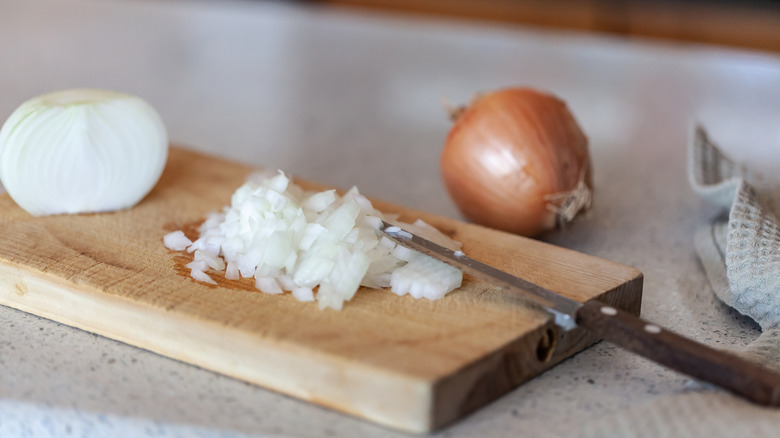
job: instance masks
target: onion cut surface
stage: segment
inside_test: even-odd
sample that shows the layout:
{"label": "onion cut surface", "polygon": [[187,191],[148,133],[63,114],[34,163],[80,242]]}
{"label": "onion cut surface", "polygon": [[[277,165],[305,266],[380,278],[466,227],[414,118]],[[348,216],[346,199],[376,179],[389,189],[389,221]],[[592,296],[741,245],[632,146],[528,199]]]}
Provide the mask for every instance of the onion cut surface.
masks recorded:
{"label": "onion cut surface", "polygon": [[[320,309],[329,308],[340,310],[344,302],[350,300],[361,286],[376,288],[389,288],[398,295],[410,294],[415,298],[439,299],[462,284],[462,271],[397,244],[380,232],[381,221],[386,218],[354,187],[341,197],[334,190],[307,192],[291,182],[282,171],[275,174],[255,174],[231,196],[231,205],[211,214],[199,228],[199,238],[191,243],[180,230],[164,235],[163,242],[170,250],[194,253],[193,261],[187,265],[194,279],[201,282],[216,284],[207,271],[223,272],[226,279],[254,278],[256,289],[269,294],[281,294],[287,290],[299,301],[307,302],[316,300]],[[460,245],[423,221],[419,220],[413,224],[403,224],[405,228],[453,249],[460,249]]]}

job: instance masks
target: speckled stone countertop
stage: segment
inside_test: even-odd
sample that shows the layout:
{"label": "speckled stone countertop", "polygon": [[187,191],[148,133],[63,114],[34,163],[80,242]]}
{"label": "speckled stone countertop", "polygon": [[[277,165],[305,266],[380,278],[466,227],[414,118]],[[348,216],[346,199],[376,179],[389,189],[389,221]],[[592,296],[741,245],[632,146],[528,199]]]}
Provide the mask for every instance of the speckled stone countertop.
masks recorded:
{"label": "speckled stone countertop", "polygon": [[[173,141],[196,150],[282,170],[340,188],[355,185],[370,196],[447,216],[459,217],[438,176],[438,155],[449,125],[441,101],[465,102],[477,91],[522,84],[552,91],[567,101],[590,139],[595,170],[596,203],[592,214],[566,232],[544,238],[553,243],[634,266],[645,273],[643,316],[710,345],[738,348],[759,335],[757,325],[716,301],[696,258],[691,238],[696,229],[717,215],[716,209],[693,195],[686,178],[686,145],[693,123],[702,122],[725,151],[763,176],[764,189],[778,187],[780,158],[780,59],[776,55],[452,21],[437,21],[249,1],[27,1],[0,1],[0,118],[5,119],[21,101],[43,92],[79,86],[114,89],[142,96],[161,112]],[[402,434],[104,338],[0,306],[0,436],[199,436],[390,437]],[[684,391],[689,380],[603,342],[572,358],[438,434],[450,437],[544,436],[565,434],[601,417],[619,414],[660,396]]]}

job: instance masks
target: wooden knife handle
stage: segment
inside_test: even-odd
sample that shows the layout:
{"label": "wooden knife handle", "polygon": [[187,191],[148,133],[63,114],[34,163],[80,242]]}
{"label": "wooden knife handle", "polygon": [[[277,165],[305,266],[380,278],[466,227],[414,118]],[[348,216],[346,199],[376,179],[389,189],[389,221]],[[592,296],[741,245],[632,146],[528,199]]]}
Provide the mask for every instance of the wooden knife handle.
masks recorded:
{"label": "wooden knife handle", "polygon": [[601,338],[669,368],[695,378],[721,387],[758,404],[774,406],[780,405],[780,375],[734,354],[714,349],[681,336],[631,314],[598,301],[588,301],[577,311],[577,324],[587,329]]}

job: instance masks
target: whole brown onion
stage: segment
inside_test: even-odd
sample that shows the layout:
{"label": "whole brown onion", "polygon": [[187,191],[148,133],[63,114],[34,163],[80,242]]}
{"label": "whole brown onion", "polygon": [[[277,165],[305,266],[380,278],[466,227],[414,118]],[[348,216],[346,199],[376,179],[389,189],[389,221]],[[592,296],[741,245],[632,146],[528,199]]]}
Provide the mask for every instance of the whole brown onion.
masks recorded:
{"label": "whole brown onion", "polygon": [[527,88],[509,88],[478,96],[468,107],[456,111],[454,115],[455,122],[449,133],[441,157],[441,171],[447,190],[463,215],[474,223],[526,236],[535,236],[544,231],[565,226],[579,214],[590,207],[592,196],[592,170],[587,139],[563,101],[551,95]]}

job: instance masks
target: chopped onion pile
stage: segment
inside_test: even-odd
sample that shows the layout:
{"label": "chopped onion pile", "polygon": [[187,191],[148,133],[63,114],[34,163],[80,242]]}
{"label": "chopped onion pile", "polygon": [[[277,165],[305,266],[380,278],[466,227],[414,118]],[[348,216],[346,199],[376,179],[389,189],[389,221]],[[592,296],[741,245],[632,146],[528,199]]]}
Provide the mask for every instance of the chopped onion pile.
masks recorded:
{"label": "chopped onion pile", "polygon": [[[279,294],[289,290],[298,301],[317,301],[320,309],[326,308],[341,309],[344,301],[350,300],[361,286],[376,288],[390,287],[397,295],[409,294],[416,298],[438,299],[461,285],[462,272],[437,260],[399,245],[381,233],[383,215],[354,187],[341,198],[334,190],[313,193],[304,191],[281,172],[274,175],[255,174],[232,195],[230,206],[211,214],[199,229],[200,237],[192,243],[180,230],[164,236],[164,245],[172,250],[194,252],[194,260],[187,265],[193,278],[202,282],[217,284],[206,271],[223,271],[227,279],[254,278],[257,289],[268,294]],[[459,249],[460,245],[423,221],[403,226],[451,248]]]}

